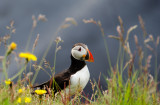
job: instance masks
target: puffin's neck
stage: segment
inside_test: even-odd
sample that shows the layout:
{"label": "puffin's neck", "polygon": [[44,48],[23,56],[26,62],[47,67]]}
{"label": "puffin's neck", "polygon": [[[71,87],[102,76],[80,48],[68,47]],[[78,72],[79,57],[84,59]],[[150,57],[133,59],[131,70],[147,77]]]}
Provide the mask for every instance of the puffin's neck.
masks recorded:
{"label": "puffin's neck", "polygon": [[78,60],[76,59],[71,55],[71,64],[69,68],[71,72],[75,73],[76,72],[80,70],[86,65],[85,61]]}

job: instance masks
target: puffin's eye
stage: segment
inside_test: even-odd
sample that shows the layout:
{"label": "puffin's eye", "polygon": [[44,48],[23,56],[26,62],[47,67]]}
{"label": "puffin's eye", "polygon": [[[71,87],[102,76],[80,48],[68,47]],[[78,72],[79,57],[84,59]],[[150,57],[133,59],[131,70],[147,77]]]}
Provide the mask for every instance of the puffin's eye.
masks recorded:
{"label": "puffin's eye", "polygon": [[81,51],[81,47],[77,50],[80,51]]}

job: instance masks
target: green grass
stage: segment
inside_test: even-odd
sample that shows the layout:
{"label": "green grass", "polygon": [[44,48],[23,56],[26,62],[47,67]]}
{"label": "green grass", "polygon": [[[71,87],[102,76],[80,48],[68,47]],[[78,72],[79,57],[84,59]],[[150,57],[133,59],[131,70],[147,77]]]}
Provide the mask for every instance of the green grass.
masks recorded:
{"label": "green grass", "polygon": [[[21,67],[16,75],[10,78],[12,82],[16,77],[18,80],[14,85],[13,81],[12,83],[7,85],[4,81],[8,79],[7,71],[8,69],[10,58],[15,53],[16,49],[12,50],[6,46],[10,46],[10,41],[7,35],[2,38],[2,39],[6,47],[5,48],[6,52],[2,58],[2,70],[3,74],[2,81],[0,85],[0,104],[3,105],[21,104],[19,105],[27,104],[32,105],[36,104],[45,105],[49,105],[53,104],[57,105],[66,104],[64,105],[71,104],[77,104],[106,105],[160,105],[160,93],[157,88],[158,84],[157,80],[158,76],[158,67],[157,58],[158,54],[157,53],[159,42],[159,37],[155,38],[154,39],[152,35],[148,36],[148,35],[145,29],[143,19],[139,16],[140,25],[142,29],[144,40],[142,46],[138,41],[138,37],[135,35],[134,37],[136,49],[136,54],[135,51],[131,51],[129,44],[129,37],[132,31],[137,28],[137,25],[132,26],[125,32],[123,27],[123,23],[122,18],[118,17],[120,24],[117,28],[118,35],[116,36],[112,35],[106,36],[100,21],[96,21],[92,19],[88,20],[83,20],[84,23],[89,23],[97,25],[101,32],[104,43],[104,47],[106,50],[106,55],[108,59],[109,68],[108,72],[109,76],[107,77],[103,75],[103,76],[106,81],[106,85],[107,89],[102,91],[100,84],[100,77],[98,82],[90,80],[90,85],[91,83],[93,93],[92,93],[91,97],[86,96],[84,92],[76,92],[74,96],[69,96],[65,94],[65,90],[53,96],[53,90],[50,90],[50,94],[39,95],[35,94],[35,95],[30,94],[34,91],[30,88],[33,84],[38,74],[39,70],[44,70],[50,77],[55,74],[56,67],[55,69],[56,61],[56,54],[61,48],[58,44],[63,41],[58,36],[55,42],[56,46],[54,58],[54,65],[52,68],[45,58],[50,48],[54,42],[54,40],[51,41],[49,46],[43,56],[39,64],[32,62],[26,59],[22,60],[22,58],[17,58],[18,65]],[[117,61],[111,64],[111,60],[112,56],[110,56],[106,38],[113,38],[111,39],[119,41],[119,51],[117,54]],[[63,29],[67,28],[71,25],[77,25],[77,22],[72,18],[66,18],[62,25],[58,27],[57,31],[55,34],[57,37],[57,33]],[[29,38],[29,43],[32,36],[33,32],[36,27],[36,22],[39,22],[42,18],[42,20],[46,20],[44,16],[41,15],[41,19],[33,17],[33,24]],[[150,65],[156,68],[151,71],[155,71],[155,75],[153,76],[150,74],[149,69],[152,56],[155,56],[156,60],[154,62],[155,65]],[[30,72],[28,74],[26,71],[26,66],[33,66],[36,71],[34,75]],[[6,27],[8,28],[11,36],[15,30],[13,22],[11,22],[11,25]],[[33,53],[39,38],[38,35],[33,46],[32,53]],[[26,96],[32,100],[29,103],[25,102]],[[147,55],[147,51],[153,52],[153,55]],[[46,69],[52,70],[50,75]],[[18,93],[19,89],[23,89],[22,93]],[[30,45],[27,42],[26,51]],[[19,98],[21,98],[21,103],[17,103]],[[151,47],[150,44],[151,43],[156,46]],[[137,62],[138,66],[134,66]],[[33,75],[33,79],[29,76]],[[23,74],[24,78],[21,78]],[[21,73],[24,72],[24,74]]]}

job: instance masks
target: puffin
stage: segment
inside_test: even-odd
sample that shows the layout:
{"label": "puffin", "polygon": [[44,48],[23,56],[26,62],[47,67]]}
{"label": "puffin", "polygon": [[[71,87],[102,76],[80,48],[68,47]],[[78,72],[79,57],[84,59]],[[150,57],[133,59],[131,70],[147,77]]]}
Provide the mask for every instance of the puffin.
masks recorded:
{"label": "puffin", "polygon": [[72,95],[83,90],[87,84],[90,78],[90,73],[85,61],[92,62],[94,62],[94,59],[92,54],[86,45],[82,43],[77,43],[72,47],[71,52],[70,60],[71,58],[71,63],[68,69],[65,70],[51,77],[51,79],[46,82],[43,83],[39,85],[34,86],[31,88],[46,89],[48,94],[48,90],[47,88],[53,89],[54,95],[56,92],[60,92],[61,90],[65,90],[66,93]]}

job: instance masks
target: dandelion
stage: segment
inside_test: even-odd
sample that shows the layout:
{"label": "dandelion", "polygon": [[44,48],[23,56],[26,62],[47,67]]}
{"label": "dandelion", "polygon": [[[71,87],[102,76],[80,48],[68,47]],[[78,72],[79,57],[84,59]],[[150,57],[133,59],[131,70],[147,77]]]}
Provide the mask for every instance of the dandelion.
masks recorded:
{"label": "dandelion", "polygon": [[13,42],[9,45],[8,49],[7,56],[14,50],[17,48],[17,44],[14,42]]}
{"label": "dandelion", "polygon": [[28,52],[26,53],[20,53],[19,56],[21,58],[26,58],[28,62],[29,61],[32,60],[33,61],[37,61],[37,57],[34,55]]}
{"label": "dandelion", "polygon": [[47,91],[45,90],[35,90],[35,92],[39,95],[41,95],[47,93]]}
{"label": "dandelion", "polygon": [[5,79],[5,84],[10,85],[12,83],[10,79],[6,80]]}
{"label": "dandelion", "polygon": [[25,89],[26,88],[22,88],[18,90],[18,93],[23,93]]}
{"label": "dandelion", "polygon": [[19,88],[18,93],[22,93],[23,91],[24,90],[20,89]]}
{"label": "dandelion", "polygon": [[9,47],[11,50],[15,50],[17,48],[17,44],[14,42],[12,42]]}
{"label": "dandelion", "polygon": [[31,102],[31,98],[29,97],[25,97],[25,103],[30,103]]}
{"label": "dandelion", "polygon": [[21,103],[21,98],[20,97],[17,99],[17,103]]}

